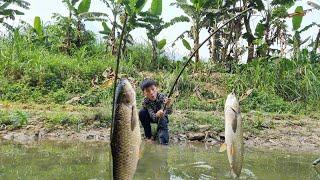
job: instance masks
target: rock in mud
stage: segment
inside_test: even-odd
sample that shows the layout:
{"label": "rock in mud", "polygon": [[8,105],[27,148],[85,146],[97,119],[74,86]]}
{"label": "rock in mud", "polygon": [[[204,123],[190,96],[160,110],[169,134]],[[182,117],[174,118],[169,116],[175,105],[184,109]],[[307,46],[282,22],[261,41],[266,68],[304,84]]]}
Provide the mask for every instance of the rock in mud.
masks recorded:
{"label": "rock in mud", "polygon": [[225,141],[225,132],[220,132],[218,135],[220,141]]}
{"label": "rock in mud", "polygon": [[186,141],[187,140],[187,136],[184,134],[179,134],[177,139],[181,141]]}
{"label": "rock in mud", "polygon": [[212,138],[208,138],[204,140],[206,141],[205,142],[210,144],[211,145],[215,145],[221,143],[216,139]]}
{"label": "rock in mud", "polygon": [[192,141],[196,140],[200,141],[204,139],[205,139],[206,134],[202,132],[189,132],[187,135],[188,140]]}
{"label": "rock in mud", "polygon": [[74,97],[66,102],[66,104],[74,104],[78,103],[81,99],[83,97],[80,96],[78,97]]}
{"label": "rock in mud", "polygon": [[199,131],[202,132],[208,131],[211,127],[210,125],[198,125]]}
{"label": "rock in mud", "polygon": [[91,140],[95,138],[95,135],[91,134],[87,135],[86,139],[89,140]]}
{"label": "rock in mud", "polygon": [[34,129],[36,127],[33,125],[27,125],[25,129],[27,130]]}
{"label": "rock in mud", "polygon": [[208,131],[207,134],[208,137],[211,138],[218,138],[219,133],[214,131]]}

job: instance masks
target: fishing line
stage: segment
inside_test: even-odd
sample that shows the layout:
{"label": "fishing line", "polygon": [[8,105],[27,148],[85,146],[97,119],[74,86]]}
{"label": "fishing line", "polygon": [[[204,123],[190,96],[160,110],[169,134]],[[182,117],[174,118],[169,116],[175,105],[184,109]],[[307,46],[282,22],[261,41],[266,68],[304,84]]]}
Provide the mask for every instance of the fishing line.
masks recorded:
{"label": "fishing line", "polygon": [[[124,23],[122,29],[122,33],[121,31],[119,46],[117,54],[116,65],[115,75],[114,84],[113,94],[112,111],[112,118],[110,132],[110,143],[112,142],[113,136],[115,116],[114,117],[115,105],[116,89],[118,76],[120,60],[122,43],[124,36],[126,28],[128,15],[126,12],[124,18]],[[111,180],[113,177],[113,171],[112,164],[113,166],[112,153],[112,148],[110,148],[109,160],[110,174]]]}
{"label": "fishing line", "polygon": [[[183,67],[179,74],[175,80],[175,81],[169,93],[168,97],[169,99],[172,95],[175,87],[180,77],[184,71],[185,69],[191,61],[192,59],[199,50],[208,40],[225,26],[235,19],[249,11],[253,9],[252,7],[249,8],[243,11],[231,18],[223,24],[208,36],[193,52]],[[166,108],[166,105],[164,105],[163,112]]]}
{"label": "fishing line", "polygon": [[110,132],[111,137],[112,137],[114,121],[114,115],[115,105],[115,101],[116,89],[118,76],[119,68],[121,53],[122,42],[124,37],[126,27],[127,23],[128,14],[126,13],[125,12],[124,23],[122,28],[122,32],[120,38],[119,46],[117,54],[116,64],[115,75],[113,91],[113,95],[112,108],[112,120]]}
{"label": "fishing line", "polygon": [[[168,97],[169,99],[172,95],[175,87],[180,77],[184,71],[185,69],[191,61],[192,59],[199,50],[208,40],[225,26],[235,19],[249,11],[253,9],[253,7],[249,7],[249,8],[243,11],[231,18],[214,31],[195,49],[183,67],[179,74],[175,80],[175,81],[168,95]],[[165,111],[167,106],[166,103],[162,109],[164,111]],[[158,119],[158,126],[159,128],[160,119]],[[157,128],[156,137],[158,134],[158,130]]]}

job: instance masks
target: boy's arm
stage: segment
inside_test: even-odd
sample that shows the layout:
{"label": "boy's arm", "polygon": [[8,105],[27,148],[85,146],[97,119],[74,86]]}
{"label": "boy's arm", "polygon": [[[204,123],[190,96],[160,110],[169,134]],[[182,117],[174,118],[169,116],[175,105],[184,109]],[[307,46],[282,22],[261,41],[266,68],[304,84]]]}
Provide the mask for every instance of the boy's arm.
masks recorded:
{"label": "boy's arm", "polygon": [[153,110],[152,108],[147,108],[147,110],[151,119],[154,121],[156,121],[156,114]]}
{"label": "boy's arm", "polygon": [[156,114],[150,106],[145,102],[143,102],[143,106],[146,110],[147,109],[149,115],[152,120],[155,121],[156,119]]}

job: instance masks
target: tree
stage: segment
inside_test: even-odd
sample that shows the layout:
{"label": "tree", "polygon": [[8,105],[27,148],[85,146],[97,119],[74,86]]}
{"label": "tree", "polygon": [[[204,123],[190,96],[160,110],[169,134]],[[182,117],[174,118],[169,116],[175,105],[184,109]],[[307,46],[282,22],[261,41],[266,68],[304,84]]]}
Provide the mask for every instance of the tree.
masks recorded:
{"label": "tree", "polygon": [[[205,23],[204,18],[208,11],[210,7],[209,4],[212,2],[208,0],[193,0],[190,2],[186,0],[176,0],[176,2],[171,4],[171,5],[175,5],[177,7],[182,9],[187,16],[187,17],[192,24],[191,29],[186,31],[179,36],[178,39],[184,39],[183,43],[188,50],[188,44],[189,44],[184,38],[185,34],[188,34],[189,36],[193,41],[193,49],[197,49],[199,47],[200,41],[200,32],[203,27],[204,27]],[[196,52],[195,57],[195,61],[199,63],[199,52]]]}
{"label": "tree", "polygon": [[270,2],[267,2],[265,6],[265,10],[261,12],[262,19],[260,21],[257,25],[255,29],[255,39],[254,44],[257,45],[257,56],[270,56],[271,51],[278,51],[278,49],[272,49],[270,46],[277,42],[280,42],[281,52],[283,54],[285,44],[287,44],[286,39],[288,39],[289,35],[287,30],[286,19],[289,15],[287,11],[294,4],[295,0],[290,0],[282,1],[274,0]]}
{"label": "tree", "polygon": [[[238,44],[240,38],[242,34],[241,32],[243,23],[242,22],[242,16],[228,23],[225,27],[220,30],[212,37],[208,43],[209,48],[210,56],[213,62],[218,63],[222,63],[227,66],[231,67],[232,61],[236,61],[244,51],[240,48]],[[214,31],[218,28],[220,23],[222,23],[232,17],[235,13],[240,12],[244,9],[239,6],[237,1],[230,1],[223,3],[223,0],[218,0],[210,4],[210,10],[207,14],[204,21],[206,22],[205,25],[208,31],[208,33],[212,33]]]}
{"label": "tree", "polygon": [[[117,50],[116,45],[116,38],[117,30],[121,28],[122,27],[118,24],[117,19],[119,15],[123,10],[119,4],[114,1],[116,0],[110,0],[110,3],[109,3],[105,0],[103,0],[111,10],[112,12],[112,17],[111,22],[110,20],[112,26],[110,34],[110,39],[112,50],[112,54],[115,55]],[[104,29],[106,29],[106,26],[104,26]]]}
{"label": "tree", "polygon": [[76,47],[79,48],[83,45],[84,45],[84,33],[86,33],[85,28],[85,26],[83,22],[85,18],[86,17],[82,15],[89,11],[91,3],[91,0],[83,0],[79,3],[77,7],[76,8],[76,4],[81,0],[62,0],[62,1],[67,7],[69,12],[69,16],[66,17],[59,14],[54,14],[54,16],[53,16],[58,22],[66,31],[66,36],[64,44],[63,50],[66,50],[69,55],[71,50],[73,41],[73,36],[75,40],[74,42]]}
{"label": "tree", "polygon": [[[317,50],[319,46],[320,40],[320,24],[313,23],[313,24],[318,26],[319,28],[316,38],[313,45],[312,53],[315,54],[316,54]],[[318,10],[319,12],[320,10],[320,5],[316,3],[309,1],[308,0],[308,5],[312,6],[313,8]]]}
{"label": "tree", "polygon": [[20,0],[3,0],[3,2],[0,2],[0,25],[4,26],[5,27],[12,30],[13,28],[12,26],[5,22],[8,19],[15,20],[16,16],[23,15],[24,15],[24,13],[20,11],[15,9],[11,9],[10,6],[12,5],[16,5],[24,9],[29,9],[30,3],[26,2],[28,1]]}
{"label": "tree", "polygon": [[[254,44],[255,37],[254,34],[251,29],[250,24],[251,18],[253,14],[251,13],[253,12],[248,12],[248,14],[243,16],[246,33],[243,34],[243,37],[247,40],[248,46],[248,52],[247,63],[249,63],[253,60],[254,56],[255,49]],[[266,8],[265,7],[263,3],[262,0],[256,0],[258,1],[250,0],[243,0],[243,8],[249,7],[249,6],[253,7],[258,11],[262,11]]]}
{"label": "tree", "polygon": [[[111,47],[111,51],[113,55],[116,55],[117,50],[116,43],[117,35],[121,29],[121,25],[117,22],[119,17],[124,11],[123,7],[118,3],[114,0],[101,0],[107,7],[107,8],[111,10],[111,18],[109,14],[101,12],[91,12],[85,13],[86,19],[88,21],[102,21],[102,24],[103,30],[99,32],[101,34],[105,36],[103,37],[106,41],[106,51],[110,45]],[[112,28],[110,28],[108,24],[110,24]]]}
{"label": "tree", "polygon": [[[146,29],[147,31],[147,36],[150,41],[151,41],[152,49],[152,62],[155,63],[157,62],[158,52],[158,50],[161,50],[166,45],[166,41],[167,40],[163,39],[159,41],[158,42],[157,37],[161,32],[161,31],[179,22],[188,22],[189,19],[183,16],[173,18],[173,19],[168,22],[164,22],[160,16],[162,10],[157,12],[157,13],[152,12],[152,8],[150,12],[145,12],[139,13],[139,17],[140,16],[137,20],[137,25]],[[155,9],[161,9],[159,8],[155,8],[155,5],[152,6]],[[156,2],[160,2],[158,0],[154,0],[153,2],[158,1]]]}

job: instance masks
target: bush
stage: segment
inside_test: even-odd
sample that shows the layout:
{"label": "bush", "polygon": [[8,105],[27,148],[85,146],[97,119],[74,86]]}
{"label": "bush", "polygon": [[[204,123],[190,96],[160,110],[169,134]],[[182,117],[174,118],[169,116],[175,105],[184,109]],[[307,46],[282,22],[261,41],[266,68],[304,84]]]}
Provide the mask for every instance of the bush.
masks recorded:
{"label": "bush", "polygon": [[21,128],[22,126],[27,124],[28,120],[27,114],[25,112],[19,111],[10,112],[10,113],[6,111],[2,110],[0,110],[0,125],[5,125],[13,128],[14,129]]}
{"label": "bush", "polygon": [[249,89],[254,89],[253,94],[246,100],[242,103],[244,111],[255,110],[259,110],[269,112],[297,112],[304,113],[306,108],[299,108],[303,104],[311,106],[320,100],[320,68],[319,64],[313,64],[305,60],[298,60],[278,59],[271,61],[268,59],[260,59],[252,62],[253,63],[238,66],[235,73],[228,82],[228,91],[234,89],[239,95],[245,92]]}

